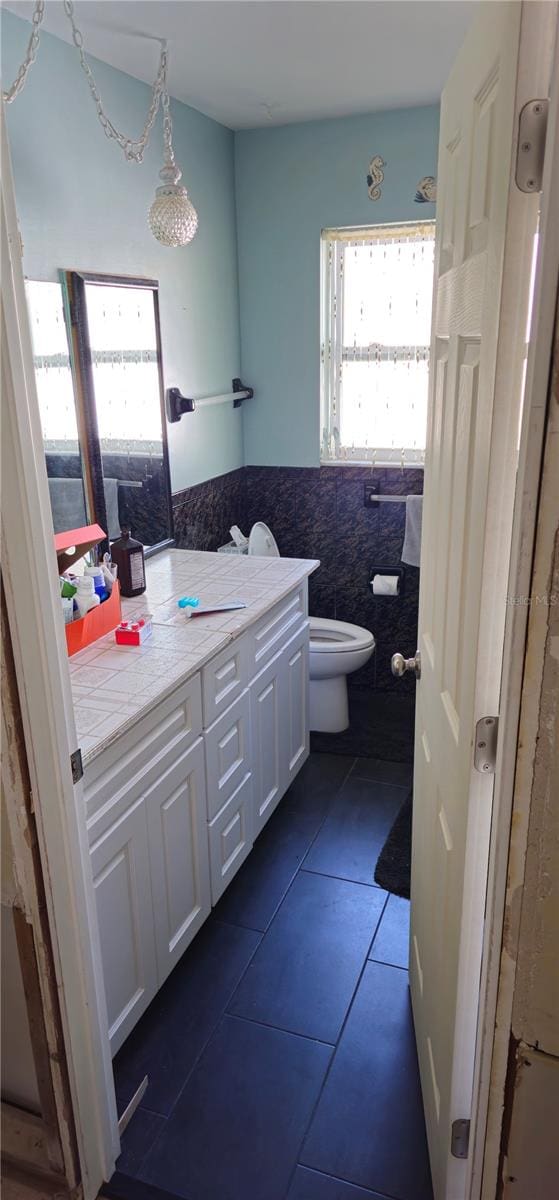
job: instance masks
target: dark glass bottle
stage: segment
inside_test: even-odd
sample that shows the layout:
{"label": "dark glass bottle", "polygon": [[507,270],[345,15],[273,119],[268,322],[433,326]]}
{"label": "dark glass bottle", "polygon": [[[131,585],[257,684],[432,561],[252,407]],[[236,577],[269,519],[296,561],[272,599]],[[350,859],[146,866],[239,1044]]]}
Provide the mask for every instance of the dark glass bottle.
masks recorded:
{"label": "dark glass bottle", "polygon": [[129,528],[123,527],[121,531],[121,537],[110,545],[111,559],[118,567],[118,578],[121,595],[125,597],[133,597],[142,594],[146,589],[144,549],[142,543],[131,537]]}

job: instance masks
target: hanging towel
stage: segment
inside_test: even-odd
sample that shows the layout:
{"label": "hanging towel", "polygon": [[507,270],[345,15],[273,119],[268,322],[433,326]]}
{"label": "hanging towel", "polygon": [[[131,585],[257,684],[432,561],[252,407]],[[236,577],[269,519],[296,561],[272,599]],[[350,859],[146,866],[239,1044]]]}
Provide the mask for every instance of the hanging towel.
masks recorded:
{"label": "hanging towel", "polygon": [[48,481],[54,530],[55,533],[64,532],[81,527],[87,524],[83,484],[81,477],[50,477]]}
{"label": "hanging towel", "polygon": [[409,495],[406,499],[406,519],[404,543],[401,558],[404,563],[418,568],[420,564],[421,530],[422,526],[422,511],[423,495]]}
{"label": "hanging towel", "polygon": [[108,530],[107,531],[110,540],[119,539],[121,527],[119,512],[119,485],[121,481],[114,478],[104,477],[103,481]]}

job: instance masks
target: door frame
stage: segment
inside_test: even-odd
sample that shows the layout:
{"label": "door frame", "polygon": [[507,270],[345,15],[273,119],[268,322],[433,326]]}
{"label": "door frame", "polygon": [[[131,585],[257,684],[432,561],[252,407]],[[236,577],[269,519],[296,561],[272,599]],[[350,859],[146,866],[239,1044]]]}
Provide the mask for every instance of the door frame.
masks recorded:
{"label": "door frame", "polygon": [[56,977],[83,1187],[86,1200],[95,1200],[104,1179],[110,1178],[120,1147],[93,884],[86,835],[83,787],[80,781],[73,785],[70,754],[78,744],[72,705],[69,669],[59,605],[59,593],[53,531],[21,257],[22,252],[4,110],[0,113],[2,309],[2,577],[19,695]]}
{"label": "door frame", "polygon": [[[63,631],[57,610],[56,566],[48,547],[53,534],[20,253],[20,244],[4,114],[1,118],[3,303],[8,363],[3,372],[3,440],[10,442],[7,460],[10,487],[5,489],[3,570],[19,687],[24,701],[24,730],[30,766],[51,932],[53,940],[85,1198],[94,1200],[104,1179],[110,1178],[120,1148],[91,868],[86,839],[82,785],[72,785],[69,754],[77,744]],[[469,1160],[469,1197],[494,1198],[501,1122],[501,1097],[506,1068],[502,1030],[507,1012],[512,1010],[512,985],[505,962],[500,981],[506,985],[499,1009],[500,1026],[495,1037],[502,929],[507,895],[506,881],[526,630],[526,610],[510,605],[505,630],[505,663],[498,758],[499,786],[495,793],[482,976],[477,1028],[476,1082],[472,1113],[474,1140]],[[533,549],[552,338],[559,253],[557,232],[543,215],[529,356],[513,538],[510,594],[527,594]],[[544,208],[548,214],[559,208],[558,96],[556,79],[551,111],[544,179]],[[551,13],[556,26],[557,3],[536,6]],[[486,1170],[482,1166],[487,1139]],[[521,856],[513,880],[524,861]]]}
{"label": "door frame", "polygon": [[[519,743],[520,706],[529,668],[526,658],[529,609],[532,570],[549,403],[549,382],[559,290],[559,227],[554,216],[559,210],[559,71],[552,76],[543,178],[538,252],[535,270],[530,337],[528,348],[507,596],[509,600],[505,624],[495,791],[493,805],[474,1076],[473,1110],[476,1114],[468,1164],[468,1196],[494,1200],[497,1188],[519,929],[514,921],[513,902],[523,884],[531,797],[530,783],[536,727],[524,732],[521,747]],[[540,41],[532,49],[542,62],[559,44],[558,3],[538,5],[548,16],[547,33],[539,26]]]}

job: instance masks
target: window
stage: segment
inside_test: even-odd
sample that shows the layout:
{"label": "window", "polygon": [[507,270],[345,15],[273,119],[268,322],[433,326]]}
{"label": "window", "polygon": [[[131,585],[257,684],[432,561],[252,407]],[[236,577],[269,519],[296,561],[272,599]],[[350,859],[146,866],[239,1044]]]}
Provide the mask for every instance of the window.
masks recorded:
{"label": "window", "polygon": [[429,352],[434,259],[434,222],[347,230],[325,230],[322,235],[322,418],[321,461],[368,461],[378,463],[423,463],[426,438]]}

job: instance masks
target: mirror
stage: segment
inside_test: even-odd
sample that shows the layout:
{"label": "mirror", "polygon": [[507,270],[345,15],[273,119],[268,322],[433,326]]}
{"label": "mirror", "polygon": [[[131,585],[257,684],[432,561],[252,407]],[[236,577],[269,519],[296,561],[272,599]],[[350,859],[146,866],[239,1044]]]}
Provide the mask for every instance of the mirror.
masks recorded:
{"label": "mirror", "polygon": [[83,526],[89,522],[84,483],[84,471],[80,446],[71,367],[61,290],[59,283],[27,281],[26,289],[32,337],[37,390],[45,453],[52,513],[55,533]]}
{"label": "mirror", "polygon": [[61,271],[61,284],[29,282],[27,286],[32,326],[36,373],[55,532],[95,521],[115,540],[126,525],[150,553],[169,544],[172,538],[172,513],[166,425],[164,411],[157,281]]}

